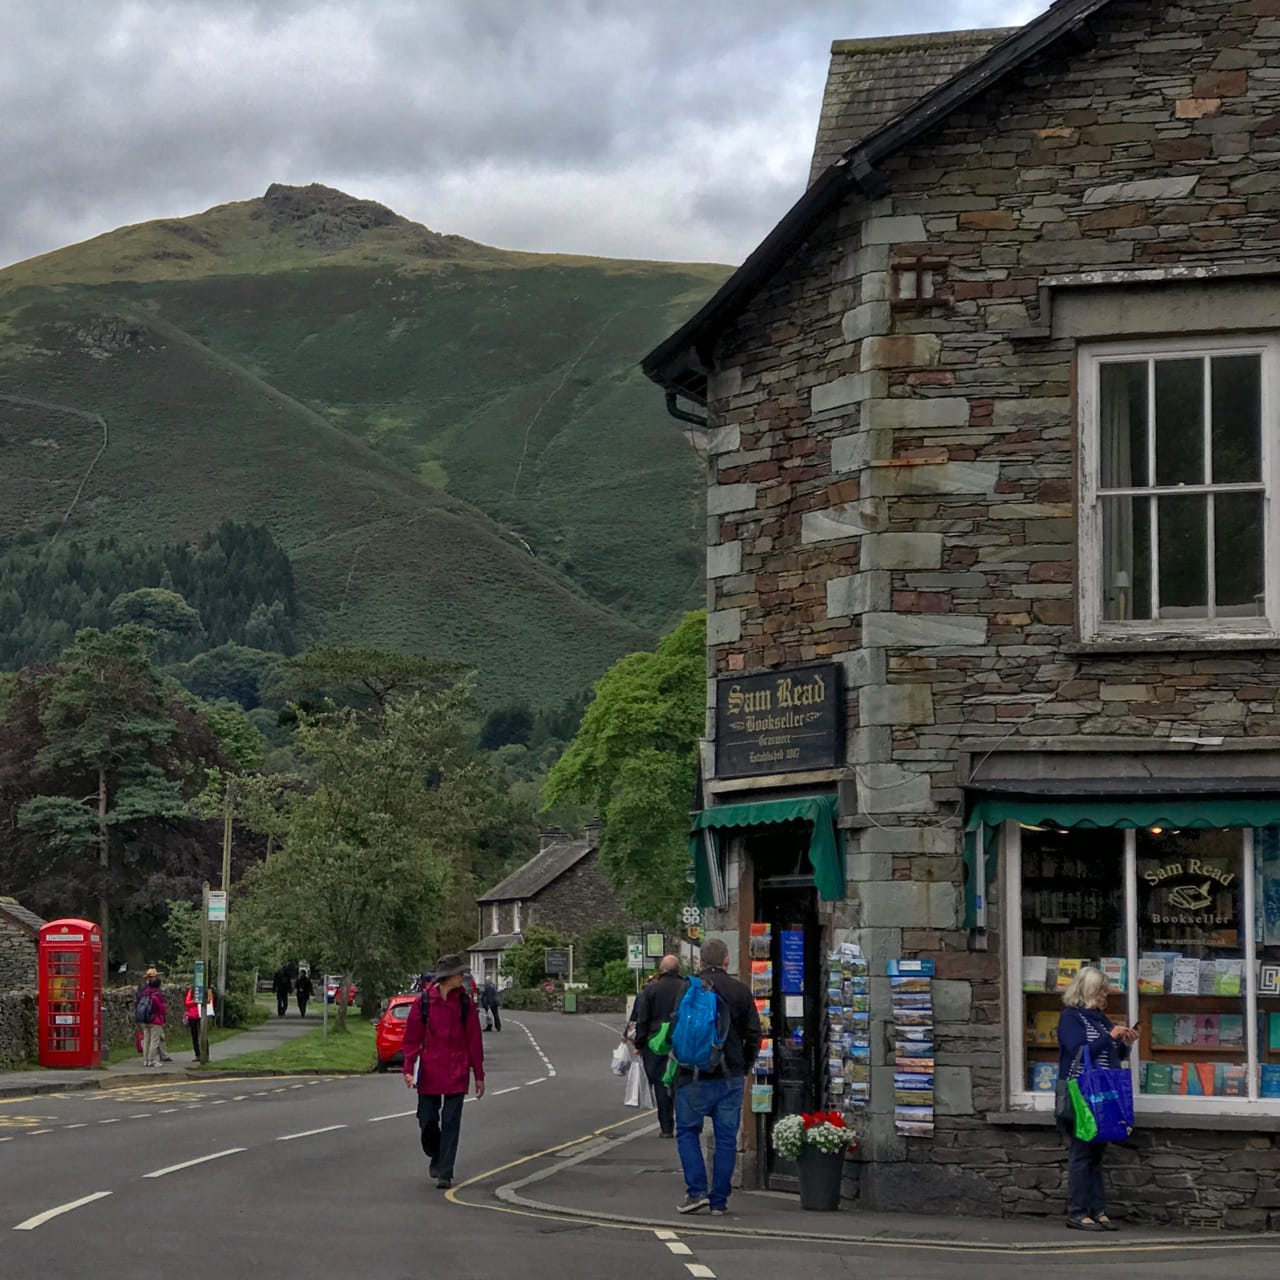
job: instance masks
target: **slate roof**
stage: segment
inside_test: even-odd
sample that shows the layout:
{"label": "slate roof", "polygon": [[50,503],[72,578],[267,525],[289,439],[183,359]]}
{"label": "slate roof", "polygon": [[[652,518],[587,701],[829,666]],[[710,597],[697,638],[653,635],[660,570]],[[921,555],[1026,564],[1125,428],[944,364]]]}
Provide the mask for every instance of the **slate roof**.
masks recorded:
{"label": "slate roof", "polygon": [[753,299],[761,287],[796,250],[830,210],[853,194],[880,195],[886,186],[876,166],[934,128],[991,87],[1076,33],[1087,43],[1087,21],[1115,0],[1056,0],[1048,10],[977,57],[907,107],[846,148],[836,162],[823,169],[802,196],[747,259],[693,317],[649,353],[640,364],[645,375],[666,388],[668,409],[674,409],[677,395],[706,403],[706,376],[715,339]]}
{"label": "slate roof", "polygon": [[581,861],[595,847],[590,839],[573,839],[567,836],[551,844],[475,901],[479,904],[529,900]]}
{"label": "slate roof", "polygon": [[8,917],[21,927],[35,935],[46,922],[34,913],[21,906],[13,898],[0,898],[0,913]]}
{"label": "slate roof", "polygon": [[468,947],[468,953],[503,951],[521,942],[523,937],[518,934],[492,934],[487,937]]}
{"label": "slate roof", "polygon": [[810,184],[848,149],[903,112],[1016,31],[1017,27],[834,41],[832,51],[810,174]]}

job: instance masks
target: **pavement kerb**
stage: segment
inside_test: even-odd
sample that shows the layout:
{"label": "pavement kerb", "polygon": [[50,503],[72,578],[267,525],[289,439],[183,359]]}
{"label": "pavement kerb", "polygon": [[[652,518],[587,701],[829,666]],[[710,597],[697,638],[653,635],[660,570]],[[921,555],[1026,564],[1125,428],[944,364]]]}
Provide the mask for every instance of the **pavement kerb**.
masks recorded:
{"label": "pavement kerb", "polygon": [[1280,1248],[1280,1238],[1274,1233],[1244,1233],[1195,1235],[1132,1237],[1105,1245],[1086,1242],[1029,1242],[967,1241],[918,1235],[902,1236],[764,1228],[735,1225],[718,1226],[689,1218],[649,1218],[578,1208],[520,1195],[520,1188],[551,1178],[566,1168],[589,1161],[602,1152],[657,1130],[654,1124],[615,1138],[585,1137],[586,1149],[545,1168],[498,1187],[494,1193],[502,1202],[541,1213],[633,1229],[678,1230],[683,1233],[786,1241],[860,1245],[891,1248],[929,1249],[975,1253],[1059,1254],[1143,1252],[1205,1246],[1228,1249],[1240,1245],[1267,1245]]}
{"label": "pavement kerb", "polygon": [[162,1073],[131,1071],[62,1082],[47,1082],[36,1079],[29,1084],[0,1085],[0,1099],[89,1091],[145,1083],[162,1086],[169,1081],[192,1082],[247,1078],[299,1077],[359,1077],[370,1073],[367,1069],[353,1070],[330,1068],[302,1070],[257,1069],[167,1072]]}

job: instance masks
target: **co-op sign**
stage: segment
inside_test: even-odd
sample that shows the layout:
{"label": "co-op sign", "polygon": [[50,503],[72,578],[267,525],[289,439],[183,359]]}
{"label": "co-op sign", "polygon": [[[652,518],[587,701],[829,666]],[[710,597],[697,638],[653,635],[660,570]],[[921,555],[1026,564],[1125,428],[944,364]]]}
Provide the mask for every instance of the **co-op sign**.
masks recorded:
{"label": "co-op sign", "polygon": [[727,778],[832,768],[843,764],[843,715],[839,664],[823,664],[748,676],[728,676],[717,679],[716,732],[716,777]]}

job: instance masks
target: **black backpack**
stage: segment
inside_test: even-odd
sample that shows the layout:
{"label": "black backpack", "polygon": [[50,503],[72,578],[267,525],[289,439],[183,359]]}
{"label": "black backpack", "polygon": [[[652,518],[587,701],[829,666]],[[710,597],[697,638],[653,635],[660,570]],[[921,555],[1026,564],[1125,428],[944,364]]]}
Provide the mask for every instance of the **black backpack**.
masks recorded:
{"label": "black backpack", "polygon": [[150,1025],[154,1016],[155,1008],[150,990],[144,987],[137,996],[135,1007],[135,1024]]}

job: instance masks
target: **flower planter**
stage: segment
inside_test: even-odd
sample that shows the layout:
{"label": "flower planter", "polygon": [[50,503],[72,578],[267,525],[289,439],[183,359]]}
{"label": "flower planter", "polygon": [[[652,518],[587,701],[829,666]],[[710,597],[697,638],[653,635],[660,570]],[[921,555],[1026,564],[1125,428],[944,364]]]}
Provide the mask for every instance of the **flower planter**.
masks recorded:
{"label": "flower planter", "polygon": [[825,1153],[811,1146],[805,1146],[797,1157],[801,1209],[817,1211],[834,1211],[839,1209],[840,1194],[845,1156],[843,1152]]}

